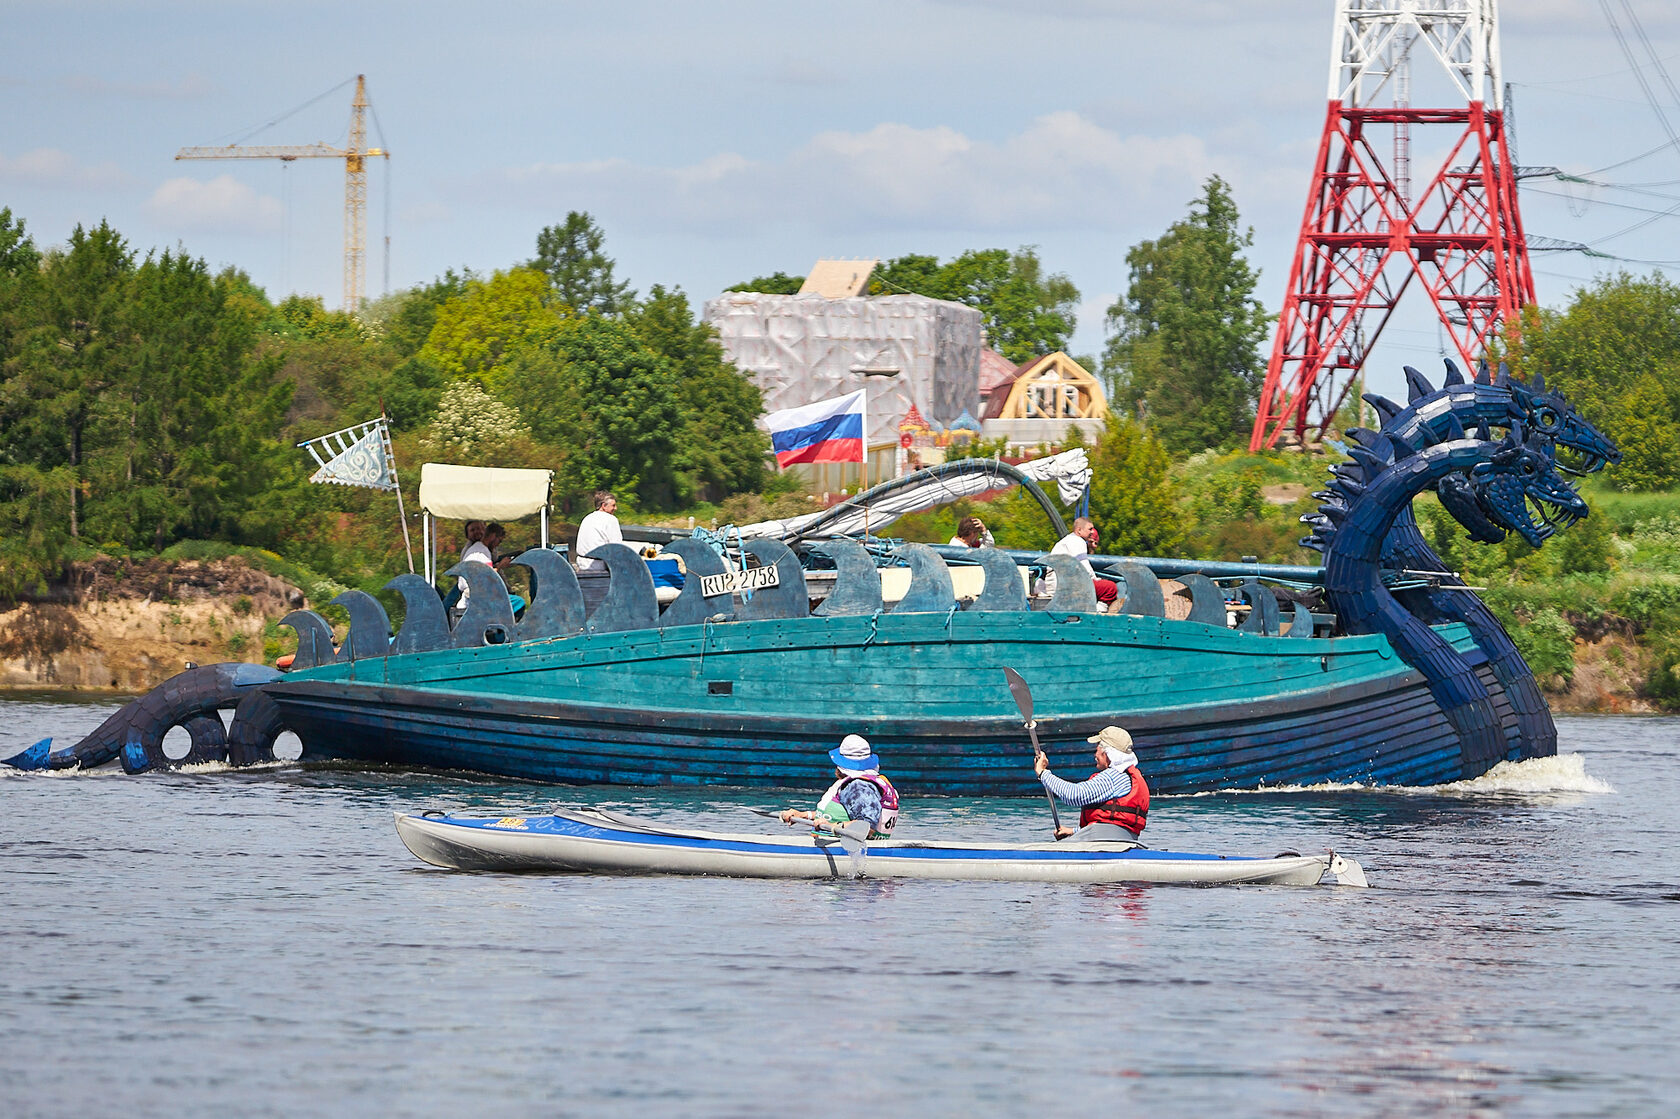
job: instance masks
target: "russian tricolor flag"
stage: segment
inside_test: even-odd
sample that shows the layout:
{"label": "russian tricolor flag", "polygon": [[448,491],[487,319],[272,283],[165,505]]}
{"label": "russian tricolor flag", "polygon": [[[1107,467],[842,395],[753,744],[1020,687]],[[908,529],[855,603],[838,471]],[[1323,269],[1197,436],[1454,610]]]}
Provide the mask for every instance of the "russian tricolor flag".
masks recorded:
{"label": "russian tricolor flag", "polygon": [[865,410],[865,390],[860,390],[851,394],[771,413],[766,418],[766,425],[772,437],[772,444],[779,466],[783,468],[798,463],[864,462]]}

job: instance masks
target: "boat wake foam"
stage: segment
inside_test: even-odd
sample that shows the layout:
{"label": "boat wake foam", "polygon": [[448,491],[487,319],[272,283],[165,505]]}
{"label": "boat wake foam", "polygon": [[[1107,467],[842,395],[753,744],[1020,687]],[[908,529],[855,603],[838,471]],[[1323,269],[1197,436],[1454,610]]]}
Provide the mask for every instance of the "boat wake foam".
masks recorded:
{"label": "boat wake foam", "polygon": [[1613,794],[1617,791],[1609,783],[1585,773],[1583,754],[1563,754],[1555,756],[1497,763],[1488,773],[1474,779],[1429,786],[1374,786],[1356,782],[1326,782],[1307,785],[1275,785],[1253,789],[1203,792],[1192,796],[1206,796],[1340,792],[1359,791],[1387,794],[1473,797],[1495,795]]}
{"label": "boat wake foam", "polygon": [[1610,794],[1616,791],[1610,784],[1585,772],[1584,757],[1579,752],[1512,762],[1500,762],[1487,773],[1475,779],[1447,784],[1431,789],[1437,793],[1478,795],[1490,793],[1507,794],[1543,794],[1568,793]]}

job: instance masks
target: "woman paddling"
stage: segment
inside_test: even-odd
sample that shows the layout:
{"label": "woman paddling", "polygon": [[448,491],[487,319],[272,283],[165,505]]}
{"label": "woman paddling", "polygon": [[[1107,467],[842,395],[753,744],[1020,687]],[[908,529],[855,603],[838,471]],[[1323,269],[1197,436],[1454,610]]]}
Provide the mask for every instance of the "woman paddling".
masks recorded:
{"label": "woman paddling", "polygon": [[887,838],[897,821],[899,802],[895,788],[879,771],[879,761],[868,741],[860,735],[849,733],[829,755],[835,766],[837,779],[823,795],[814,811],[788,809],[779,814],[781,821],[790,826],[799,821],[824,821],[839,827],[854,821],[868,821],[870,839]]}
{"label": "woman paddling", "polygon": [[1125,840],[1135,842],[1146,824],[1149,792],[1140,770],[1129,733],[1122,728],[1110,725],[1086,740],[1095,746],[1094,756],[1098,769],[1090,778],[1075,785],[1050,773],[1047,756],[1040,750],[1035,757],[1035,771],[1045,788],[1066,804],[1082,807],[1079,830],[1058,827],[1056,839],[1093,840]]}

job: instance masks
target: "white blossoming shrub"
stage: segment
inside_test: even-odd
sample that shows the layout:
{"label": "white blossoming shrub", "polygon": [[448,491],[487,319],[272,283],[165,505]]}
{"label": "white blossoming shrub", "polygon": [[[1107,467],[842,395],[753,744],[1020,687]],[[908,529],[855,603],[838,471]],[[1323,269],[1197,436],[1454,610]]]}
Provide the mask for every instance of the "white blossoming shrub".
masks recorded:
{"label": "white blossoming shrub", "polygon": [[468,379],[455,382],[443,391],[430,431],[432,442],[441,450],[460,456],[504,445],[512,440],[530,433],[516,409],[490,396],[477,382]]}

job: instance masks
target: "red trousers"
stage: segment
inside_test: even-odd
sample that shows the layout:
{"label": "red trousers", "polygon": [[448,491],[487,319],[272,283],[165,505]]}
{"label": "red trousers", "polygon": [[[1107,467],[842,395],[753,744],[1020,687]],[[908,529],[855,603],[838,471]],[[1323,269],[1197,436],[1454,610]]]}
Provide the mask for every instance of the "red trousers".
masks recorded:
{"label": "red trousers", "polygon": [[1096,597],[1099,603],[1105,607],[1115,602],[1118,597],[1118,588],[1116,583],[1107,579],[1095,578],[1094,583]]}

